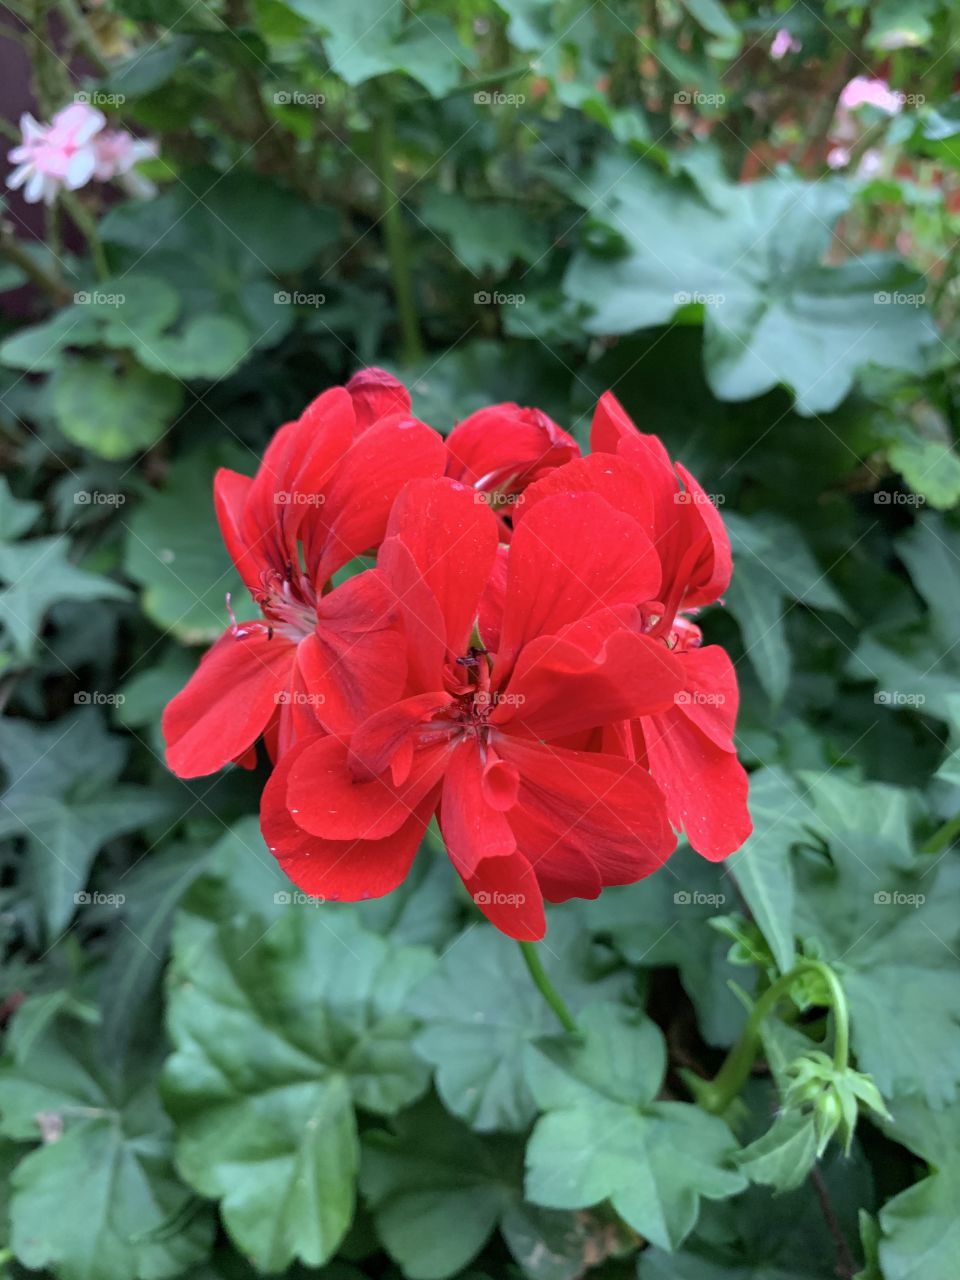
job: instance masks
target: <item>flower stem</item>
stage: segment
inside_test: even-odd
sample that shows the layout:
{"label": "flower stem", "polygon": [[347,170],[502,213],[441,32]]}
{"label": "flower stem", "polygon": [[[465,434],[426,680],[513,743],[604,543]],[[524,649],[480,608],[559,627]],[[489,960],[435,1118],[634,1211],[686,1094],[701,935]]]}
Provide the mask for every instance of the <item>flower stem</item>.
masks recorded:
{"label": "flower stem", "polygon": [[61,198],[71,218],[85,238],[91,253],[97,278],[101,281],[109,279],[110,270],[99,234],[95,218],[79,199],[71,193],[63,192]]}
{"label": "flower stem", "polygon": [[396,193],[394,155],[394,105],[386,92],[381,98],[378,115],[374,130],[374,145],[377,173],[382,188],[384,236],[389,260],[400,329],[402,357],[406,365],[416,364],[424,354],[416,305],[407,234],[400,201]]}
{"label": "flower stem", "polygon": [[937,853],[947,847],[960,832],[960,813],[942,823],[921,847],[921,853],[930,854]]}
{"label": "flower stem", "polygon": [[713,1114],[723,1114],[739,1093],[752,1070],[760,1040],[763,1021],[789,993],[795,981],[805,973],[816,972],[827,985],[834,1018],[834,1065],[839,1072],[847,1067],[849,1052],[849,1020],[847,1002],[841,985],[832,969],[821,961],[802,958],[791,971],[777,979],[757,1000],[751,1011],[745,1028],[712,1081],[691,1081],[698,1103]]}
{"label": "flower stem", "polygon": [[578,1029],[575,1020],[549,978],[543,966],[535,943],[520,941],[519,946],[530,975],[546,1001],[566,1031],[576,1034]]}

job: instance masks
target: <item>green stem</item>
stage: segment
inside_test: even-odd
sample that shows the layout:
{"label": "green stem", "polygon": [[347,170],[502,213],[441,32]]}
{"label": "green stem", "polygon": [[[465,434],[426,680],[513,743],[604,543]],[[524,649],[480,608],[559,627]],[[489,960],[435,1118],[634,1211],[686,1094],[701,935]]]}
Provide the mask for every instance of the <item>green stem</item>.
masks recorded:
{"label": "green stem", "polygon": [[61,197],[70,216],[84,236],[93,258],[95,270],[98,280],[103,281],[110,278],[110,270],[99,234],[96,221],[81,201],[71,194],[64,192]]}
{"label": "green stem", "polygon": [[413,277],[410,262],[406,227],[400,203],[396,193],[394,161],[394,109],[391,99],[384,93],[381,99],[379,115],[374,130],[374,144],[377,173],[382,189],[384,234],[389,260],[400,327],[402,359],[406,365],[415,364],[423,358],[423,347],[416,307]]}
{"label": "green stem", "polygon": [[578,1030],[576,1022],[562,999],[551,982],[543,966],[535,943],[520,941],[519,946],[530,975],[546,1001],[566,1031],[576,1034]]}
{"label": "green stem", "polygon": [[24,272],[31,281],[43,289],[59,304],[66,303],[71,295],[63,282],[40,266],[26,250],[6,224],[1,224],[0,229],[0,253]]}
{"label": "green stem", "polygon": [[98,45],[94,34],[76,0],[60,0],[59,7],[77,49],[82,52],[87,59],[102,76],[108,71],[108,65]]}
{"label": "green stem", "polygon": [[745,1029],[711,1082],[699,1081],[695,1086],[697,1101],[707,1110],[715,1114],[723,1114],[740,1092],[752,1070],[760,1042],[762,1022],[789,993],[796,979],[806,972],[817,972],[827,984],[834,1016],[835,1034],[833,1060],[837,1071],[847,1068],[849,1052],[849,1021],[847,1003],[842,987],[832,969],[821,961],[804,958],[788,973],[779,977],[758,999],[751,1010]]}
{"label": "green stem", "polygon": [[960,832],[960,813],[943,823],[929,838],[921,847],[921,853],[930,854],[938,853],[949,845]]}

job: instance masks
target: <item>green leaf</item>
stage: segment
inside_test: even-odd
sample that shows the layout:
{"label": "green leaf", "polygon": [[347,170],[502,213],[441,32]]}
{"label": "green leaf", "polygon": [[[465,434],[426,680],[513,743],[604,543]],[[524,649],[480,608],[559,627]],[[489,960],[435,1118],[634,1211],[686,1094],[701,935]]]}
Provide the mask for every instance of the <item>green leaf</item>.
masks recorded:
{"label": "green leaf", "polygon": [[700,1029],[706,1041],[716,1045],[729,1045],[740,1032],[743,1021],[742,1006],[729,989],[730,980],[744,983],[744,971],[728,962],[729,941],[709,923],[732,907],[732,889],[724,864],[709,863],[684,846],[657,872],[634,885],[606,889],[598,902],[583,903],[581,918],[586,929],[608,938],[630,964],[649,969],[664,966],[677,966],[683,986],[696,1008]]}
{"label": "green leaf", "polygon": [[200,379],[217,380],[228,376],[245,358],[251,346],[249,331],[235,319],[217,315],[200,315],[192,317],[180,335],[153,337],[136,344],[135,351],[138,361],[149,370],[184,380]]}
{"label": "green leaf", "polygon": [[612,261],[581,250],[573,259],[564,285],[570,297],[591,307],[589,330],[600,334],[623,333],[668,322],[681,307],[693,304],[704,307],[705,363],[710,386],[721,400],[747,400],[783,383],[795,391],[798,412],[811,415],[836,408],[851,389],[857,370],[871,363],[920,372],[936,333],[923,307],[911,301],[923,295],[923,283],[889,256],[865,255],[834,268],[821,265],[834,224],[850,203],[848,188],[837,178],[809,182],[780,177],[727,187],[721,204],[709,204],[686,181],[667,178],[625,154],[603,156],[589,179],[573,188],[571,193],[627,245],[624,256]]}
{"label": "green leaf", "polygon": [[779,1191],[791,1190],[801,1185],[810,1172],[817,1158],[818,1137],[813,1114],[790,1111],[778,1115],[766,1133],[736,1154],[736,1165],[752,1182],[768,1185]]}
{"label": "green leaf", "polygon": [[515,205],[470,200],[432,188],[424,201],[420,215],[427,224],[450,242],[455,256],[469,272],[479,276],[486,269],[501,275],[516,260],[532,263],[538,261],[548,250],[548,241],[542,227]]}
{"label": "green leaf", "polygon": [[182,401],[181,389],[173,379],[137,367],[113,368],[98,360],[77,358],[57,369],[52,381],[52,404],[57,425],[68,439],[109,460],[126,458],[154,444],[175,419]]}
{"label": "green leaf", "polygon": [[0,546],[0,582],[7,584],[0,592],[0,622],[19,657],[26,661],[34,656],[45,617],[53,604],[66,600],[125,600],[130,597],[127,589],[111,580],[75,567],[67,558],[70,544],[65,536],[51,536]]}
{"label": "green leaf", "polygon": [[667,1062],[660,1030],[641,1014],[612,1006],[595,1005],[581,1019],[584,1043],[546,1042],[528,1052],[528,1080],[539,1107],[547,1113],[538,1120],[527,1148],[525,1194],[536,1204],[559,1209],[584,1209],[607,1199],[628,1224],[654,1244],[675,1249],[696,1225],[701,1197],[716,1199],[733,1195],[745,1185],[744,1177],[730,1166],[736,1144],[725,1123],[689,1104],[655,1101]]}
{"label": "green leaf", "polygon": [[954,1280],[960,1244],[960,1223],[955,1209],[960,1193],[960,1104],[955,1103],[944,1112],[932,1112],[919,1101],[903,1099],[894,1106],[894,1121],[886,1127],[892,1136],[922,1157],[929,1166],[929,1175],[892,1198],[884,1206],[879,1215],[880,1234],[879,1255],[884,1280]]}
{"label": "green leaf", "polygon": [[960,1019],[955,994],[960,975],[960,928],[952,905],[960,884],[960,855],[913,855],[909,840],[910,796],[896,788],[852,783],[833,776],[810,779],[810,798],[818,816],[817,831],[829,848],[829,857],[802,849],[795,860],[797,933],[816,940],[817,952],[835,968],[849,1002],[852,1043],[860,1068],[870,1074],[885,1097],[921,1093],[933,1108],[952,1100],[960,1083]]}
{"label": "green leaf", "polygon": [[212,502],[212,476],[220,455],[205,452],[183,456],[169,471],[164,489],[153,492],[141,503],[128,524],[125,563],[129,575],[144,587],[143,609],[156,625],[172,632],[184,642],[196,644],[215,640],[228,625],[225,597],[230,594],[238,618],[251,617],[256,612],[222,544]]}
{"label": "green leaf", "polygon": [[389,1133],[373,1130],[364,1137],[361,1189],[371,1208],[379,1237],[410,1280],[442,1280],[459,1272],[482,1250],[504,1212],[518,1199],[521,1174],[520,1146],[507,1138],[479,1138],[443,1111],[434,1100],[428,1099],[398,1117]]}
{"label": "green leaf", "polygon": [[911,426],[901,425],[896,436],[888,446],[887,455],[891,466],[900,473],[914,492],[920,495],[935,508],[948,509],[960,502],[960,460],[949,440],[922,435]]}
{"label": "green leaf", "polygon": [[836,612],[848,617],[848,610],[808,550],[800,531],[783,518],[769,513],[758,514],[748,519],[728,512],[725,516],[734,556],[734,575],[725,597],[726,606],[739,623],[747,653],[766,692],[776,704],[784,698],[790,678],[791,660],[784,627],[784,617],[795,605],[786,603],[791,600],[809,607]]}
{"label": "green leaf", "polygon": [[[413,995],[409,1007],[425,1024],[415,1042],[416,1052],[436,1069],[436,1088],[446,1107],[479,1131],[524,1129],[535,1116],[534,1104],[524,1077],[523,1050],[532,1039],[556,1029],[556,1018],[533,985],[516,945],[494,930],[471,927],[447,947],[439,968]],[[556,913],[551,919],[549,946],[544,946],[543,960],[555,985],[573,1010],[581,1008],[590,1000],[612,998],[624,991],[630,977],[623,972],[608,974],[599,964],[588,937],[573,918]]]}
{"label": "green leaf", "polygon": [[[89,905],[83,890],[98,850],[115,837],[139,830],[171,813],[168,799],[142,786],[115,785],[126,758],[127,746],[123,738],[107,733],[96,709],[84,708],[45,727],[17,719],[0,720],[0,760],[9,779],[0,810],[0,836],[24,836],[30,850],[29,876],[49,934],[54,937],[66,927],[78,906]],[[109,886],[109,893],[123,894],[121,883]]]}
{"label": "green leaf", "polygon": [[793,780],[779,770],[763,769],[750,777],[749,807],[754,826],[753,833],[741,848],[726,863],[770,947],[781,973],[789,971],[794,962],[794,882],[789,852],[791,844],[805,837],[805,825],[810,819],[809,807],[802,790]]}
{"label": "green leaf", "polygon": [[287,913],[267,930],[256,916],[228,922],[213,931],[198,965],[192,945],[176,948],[169,1006],[170,1034],[177,1049],[165,1071],[165,1097],[178,1129],[177,1161],[184,1178],[202,1194],[219,1199],[223,1221],[235,1244],[263,1270],[281,1270],[298,1257],[311,1267],[323,1264],[337,1249],[352,1219],[358,1150],[354,1105],[386,1116],[417,1099],[427,1085],[427,1073],[408,1047],[414,1023],[401,1009],[409,989],[428,970],[433,958],[420,948],[392,948],[344,913],[328,919],[308,910]]}
{"label": "green leaf", "polygon": [[22,1047],[14,1036],[12,1061],[0,1068],[3,1131],[21,1142],[43,1140],[43,1144],[21,1159],[12,1177],[12,1249],[24,1266],[33,1269],[51,1268],[63,1280],[158,1280],[178,1273],[207,1255],[214,1225],[175,1176],[171,1160],[171,1126],[151,1085],[156,1066],[153,1056],[143,1059],[134,1077],[118,1079],[99,1051],[97,1030],[60,1017]]}
{"label": "green leaf", "polygon": [[16,539],[26,532],[36,520],[42,509],[41,504],[30,500],[21,500],[14,497],[7,481],[4,477],[0,477],[0,542]]}

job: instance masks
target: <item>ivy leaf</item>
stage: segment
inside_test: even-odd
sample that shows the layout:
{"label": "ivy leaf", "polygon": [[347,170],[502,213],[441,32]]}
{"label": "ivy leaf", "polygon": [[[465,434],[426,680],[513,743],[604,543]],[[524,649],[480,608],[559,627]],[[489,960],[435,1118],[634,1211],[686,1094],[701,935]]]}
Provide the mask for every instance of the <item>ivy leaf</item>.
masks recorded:
{"label": "ivy leaf", "polygon": [[143,609],[157,626],[171,631],[185,643],[199,644],[217,639],[229,623],[224,599],[229,592],[238,618],[252,617],[256,611],[223,546],[211,501],[212,477],[220,458],[209,452],[185,456],[169,470],[164,489],[151,493],[139,506],[128,524],[125,563],[129,575],[144,587]]}
{"label": "ivy leaf", "polygon": [[55,603],[65,600],[125,600],[130,597],[127,589],[111,580],[75,567],[67,558],[70,542],[65,536],[51,536],[0,546],[0,581],[6,584],[0,592],[0,623],[9,637],[18,656],[25,661],[32,657],[46,614]]}
{"label": "ivy leaf", "polygon": [[127,368],[112,368],[100,360],[75,358],[57,369],[52,382],[52,405],[57,425],[68,439],[107,459],[124,459],[153,445],[177,416],[182,400],[181,387],[170,378],[133,365]]}
{"label": "ivy leaf", "polygon": [[[534,1117],[535,1107],[524,1077],[523,1054],[525,1046],[536,1037],[556,1030],[556,1020],[531,982],[516,945],[493,929],[470,928],[448,947],[438,968],[413,995],[409,1007],[426,1024],[414,1042],[417,1053],[436,1069],[436,1088],[446,1107],[479,1131],[524,1129]],[[574,1010],[592,999],[614,998],[628,987],[631,977],[623,971],[612,974],[602,967],[587,935],[572,917],[555,914],[551,919],[549,944],[543,958],[558,989]]]}
{"label": "ivy leaf", "polygon": [[904,1099],[894,1105],[894,1121],[885,1126],[892,1136],[922,1157],[929,1166],[928,1175],[887,1202],[879,1214],[880,1235],[879,1254],[884,1280],[953,1280],[960,1247],[960,1223],[955,1210],[960,1193],[960,1104],[955,1103],[945,1111],[933,1113],[917,1099]]}
{"label": "ivy leaf", "polygon": [[768,943],[781,972],[787,972],[794,964],[794,882],[789,852],[791,844],[804,837],[810,817],[810,810],[802,789],[782,771],[765,768],[752,775],[750,781],[749,807],[754,826],[753,833],[742,847],[726,863]]}
{"label": "ivy leaf", "polygon": [[426,1089],[428,1073],[409,1048],[413,1020],[401,1010],[409,989],[428,970],[433,958],[423,949],[393,947],[364,929],[347,912],[328,919],[307,910],[287,913],[266,930],[256,916],[225,923],[212,933],[198,963],[193,946],[176,947],[169,1005],[170,1034],[177,1049],[165,1070],[165,1098],[178,1130],[177,1163],[184,1178],[202,1194],[218,1199],[227,1233],[261,1270],[282,1270],[298,1257],[312,1267],[322,1265],[337,1249],[351,1222],[359,1148],[353,1105],[387,1116],[416,1099]]}
{"label": "ivy leaf", "polygon": [[641,1014],[613,1006],[593,1005],[582,1016],[583,1043],[545,1042],[527,1053],[528,1080],[539,1107],[546,1112],[536,1123],[526,1152],[526,1196],[536,1204],[559,1209],[584,1209],[607,1199],[628,1224],[654,1244],[675,1249],[696,1225],[701,1197],[723,1199],[742,1189],[746,1179],[730,1165],[737,1145],[724,1122],[690,1104],[655,1101],[666,1067],[665,1045],[658,1028]]}
{"label": "ivy leaf", "polygon": [[361,1189],[371,1208],[379,1237],[410,1280],[442,1280],[461,1271],[480,1252],[509,1206],[518,1199],[522,1169],[520,1144],[504,1137],[480,1138],[450,1116],[430,1097],[398,1117],[388,1132],[373,1130],[364,1136]]}
{"label": "ivy leaf", "polygon": [[25,720],[8,719],[0,722],[0,761],[8,778],[0,809],[0,836],[23,835],[30,849],[29,874],[49,935],[59,934],[72,919],[97,851],[117,836],[138,830],[170,814],[169,800],[144,787],[115,784],[127,756],[127,744],[122,738],[108,733],[97,710],[87,707],[44,727]]}
{"label": "ivy leaf", "polygon": [[744,400],[784,383],[795,391],[798,412],[809,416],[837,408],[852,387],[857,370],[871,363],[920,372],[936,333],[923,307],[906,300],[923,296],[923,282],[893,258],[869,254],[835,267],[821,265],[835,223],[850,203],[849,187],[837,178],[808,182],[780,177],[726,187],[721,202],[708,203],[689,182],[665,177],[626,153],[603,156],[588,181],[571,189],[624,245],[623,255],[612,259],[582,250],[572,260],[564,285],[569,296],[591,308],[588,328],[599,334],[624,333],[669,322],[680,307],[694,303],[704,307],[705,365],[712,390],[722,400]]}
{"label": "ivy leaf", "polygon": [[0,476],[0,542],[16,539],[28,530],[35,521],[42,508],[40,503],[29,500],[21,500],[14,497],[5,478]]}
{"label": "ivy leaf", "polygon": [[847,608],[811,555],[799,530],[782,518],[769,513],[758,514],[748,519],[728,512],[725,517],[734,556],[735,571],[724,601],[740,626],[746,651],[766,692],[774,703],[779,703],[785,695],[790,678],[791,658],[784,628],[784,617],[792,606],[786,602],[792,600],[811,608],[833,611],[849,618]]}
{"label": "ivy leaf", "polygon": [[96,1029],[59,1017],[21,1044],[14,1029],[11,1061],[1,1067],[2,1131],[20,1142],[43,1140],[43,1144],[21,1159],[12,1177],[12,1249],[21,1263],[31,1269],[51,1268],[63,1280],[153,1280],[175,1275],[208,1254],[214,1225],[173,1173],[171,1126],[150,1083],[157,1065],[152,1055],[141,1060],[135,1075],[119,1080],[100,1054]]}
{"label": "ivy leaf", "polygon": [[829,857],[802,848],[795,859],[798,935],[815,939],[819,954],[836,969],[850,1005],[851,1037],[860,1068],[871,1075],[885,1097],[921,1093],[931,1107],[941,1107],[955,1096],[960,1080],[960,1019],[955,994],[960,975],[960,928],[953,907],[960,884],[960,855],[913,855],[909,840],[910,797],[897,788],[852,783],[832,777],[811,780],[811,799],[818,818],[818,831],[829,848]]}

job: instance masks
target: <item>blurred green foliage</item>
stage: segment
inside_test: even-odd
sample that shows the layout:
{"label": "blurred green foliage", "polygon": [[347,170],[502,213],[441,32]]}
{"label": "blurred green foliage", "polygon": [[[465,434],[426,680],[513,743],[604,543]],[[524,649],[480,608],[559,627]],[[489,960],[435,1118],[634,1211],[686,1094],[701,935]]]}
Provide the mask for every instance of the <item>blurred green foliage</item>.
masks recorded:
{"label": "blurred green foliage", "polygon": [[[0,766],[0,1021],[0,1274],[78,1280],[240,1280],[254,1276],[659,1280],[956,1280],[960,1040],[957,835],[960,810],[960,462],[955,447],[959,384],[960,104],[952,92],[960,14],[941,0],[748,4],[745,0],[118,0],[50,5],[11,0],[4,56],[30,58],[37,115],[47,118],[82,91],[118,125],[159,140],[152,199],[116,198],[90,186],[47,214],[45,241],[28,241],[18,196],[2,211],[0,282],[10,306],[0,344]],[[648,882],[554,910],[543,960],[584,1029],[578,1045],[560,1039],[513,946],[473,916],[430,837],[407,884],[389,899],[348,908],[301,901],[263,848],[254,816],[263,772],[180,783],[164,769],[159,712],[243,597],[213,521],[210,481],[217,464],[252,472],[269,436],[319,391],[376,361],[410,384],[418,414],[440,430],[492,400],[539,404],[584,442],[594,398],[607,387],[697,475],[729,521],[737,570],[725,604],[700,622],[735,658],[744,694],[737,740],[752,773],[753,838],[723,866],[682,853]],[[785,1110],[791,1066],[831,1039],[810,960],[828,961],[847,995],[853,1056],[884,1098],[862,1117],[849,1156],[834,1142],[817,1162],[818,1124],[833,1101]],[[762,1053],[734,1108],[711,1115],[691,1079],[712,1076],[747,1024],[747,1007],[799,963],[801,976],[762,1028]],[[899,105],[837,115],[837,97],[854,76],[883,77]]]}

